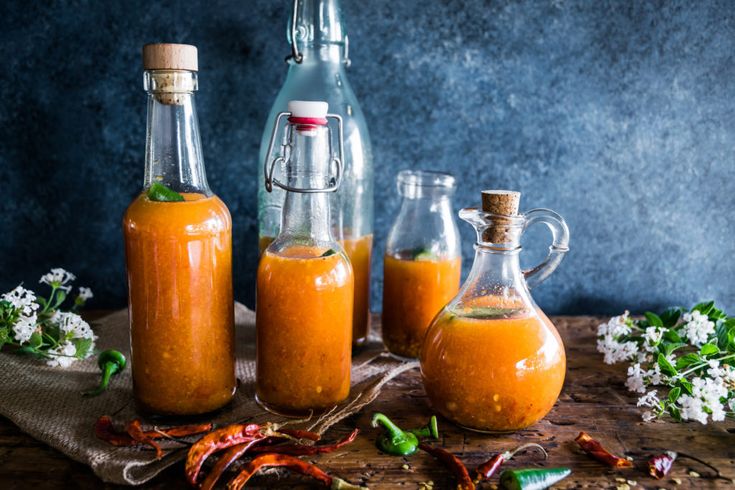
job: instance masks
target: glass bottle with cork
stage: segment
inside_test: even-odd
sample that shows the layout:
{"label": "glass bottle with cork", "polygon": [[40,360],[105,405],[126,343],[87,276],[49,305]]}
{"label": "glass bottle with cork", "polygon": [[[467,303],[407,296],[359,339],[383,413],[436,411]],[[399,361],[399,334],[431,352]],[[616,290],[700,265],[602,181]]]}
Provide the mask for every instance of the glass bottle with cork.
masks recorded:
{"label": "glass bottle with cork", "polygon": [[[271,109],[262,137],[260,149],[260,168],[264,168],[273,157],[268,151],[270,138],[274,131],[280,131],[276,123],[278,114],[287,110],[287,103],[292,100],[318,100],[327,102],[331,111],[342,118],[344,135],[343,176],[339,191],[330,194],[333,234],[342,245],[352,264],[355,278],[355,291],[353,321],[353,339],[355,344],[362,344],[368,335],[369,321],[370,274],[373,233],[373,161],[370,139],[364,116],[347,76],[346,69],[349,65],[349,40],[339,0],[294,0],[287,28],[287,35],[292,51],[287,60],[289,68],[286,79]],[[258,195],[259,244],[261,253],[278,233],[281,222],[281,213],[286,195],[282,189],[276,188],[271,191],[260,185]],[[285,169],[281,164],[275,168],[276,178],[283,178]]]}
{"label": "glass bottle with cork", "polygon": [[128,206],[123,221],[129,291],[129,311],[134,395],[138,409],[145,413],[160,415],[191,415],[209,412],[224,406],[232,399],[236,386],[235,372],[231,250],[231,218],[227,207],[209,188],[204,167],[194,96],[198,86],[197,47],[181,44],[150,44],[143,47],[144,83],[148,98],[148,113],[143,192]]}
{"label": "glass bottle with cork", "polygon": [[384,260],[384,277],[382,327],[383,340],[388,350],[397,356],[414,358],[418,356],[426,330],[436,314],[454,297],[459,289],[461,270],[461,254],[459,234],[452,211],[451,197],[456,189],[454,176],[438,172],[405,170],[398,173],[397,181],[398,190],[403,199],[399,213],[389,233]]}
{"label": "glass bottle with cork", "polygon": [[[286,192],[279,234],[263,251],[257,273],[256,308],[256,392],[258,402],[269,410],[286,415],[302,415],[330,408],[349,396],[350,382],[354,281],[352,268],[343,248],[332,235],[329,194],[338,191],[342,177],[342,134],[340,117],[327,113],[328,103],[319,101],[290,101],[287,111],[277,117],[287,121],[278,155],[267,166],[265,185],[268,190],[278,188]],[[279,164],[284,165],[287,180],[283,183],[272,171]],[[336,145],[328,123],[329,118],[335,120],[339,130]],[[275,131],[268,145],[274,146],[278,136]]]}
{"label": "glass bottle with cork", "polygon": [[[568,250],[569,231],[562,217],[548,209],[536,209],[518,215],[520,193],[508,191],[482,191],[482,209],[468,208],[460,211],[460,217],[475,227],[477,233],[476,254],[471,272],[455,298],[436,316],[426,334],[420,356],[423,383],[432,406],[445,417],[466,428],[489,432],[504,432],[522,429],[531,425],[547,414],[557,400],[564,381],[566,361],[563,344],[554,326],[533,301],[529,289],[544,281],[557,267]],[[551,231],[554,239],[548,255],[541,264],[529,270],[522,270],[519,261],[521,233],[534,223],[544,223]]]}

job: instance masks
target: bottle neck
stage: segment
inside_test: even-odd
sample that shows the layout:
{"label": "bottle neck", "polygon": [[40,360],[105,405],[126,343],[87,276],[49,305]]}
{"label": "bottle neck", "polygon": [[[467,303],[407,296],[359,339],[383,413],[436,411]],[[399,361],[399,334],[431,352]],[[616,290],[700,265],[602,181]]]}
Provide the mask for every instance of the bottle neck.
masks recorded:
{"label": "bottle neck", "polygon": [[[289,144],[290,156],[287,160],[286,167],[287,183],[289,187],[300,189],[322,189],[328,187],[330,183],[329,167],[330,169],[329,134],[325,125],[308,130],[300,130],[294,125],[289,125]],[[333,242],[330,223],[330,208],[328,192],[308,192],[288,191],[285,200],[281,226],[281,236],[309,245],[324,246]]]}
{"label": "bottle neck", "polygon": [[302,58],[298,64],[294,59],[289,60],[292,66],[307,65],[317,63],[322,63],[346,65],[348,55],[348,38],[345,24],[343,20],[341,6],[339,0],[298,0],[296,7],[296,20],[295,33],[292,34],[293,11],[289,19],[287,27],[287,38],[290,44],[295,41]]}
{"label": "bottle neck", "polygon": [[148,94],[146,151],[146,166],[144,184],[146,188],[156,181],[178,192],[211,195],[206,176],[203,159],[194,94],[197,88],[197,73],[188,71],[156,70],[145,72],[145,87]]}

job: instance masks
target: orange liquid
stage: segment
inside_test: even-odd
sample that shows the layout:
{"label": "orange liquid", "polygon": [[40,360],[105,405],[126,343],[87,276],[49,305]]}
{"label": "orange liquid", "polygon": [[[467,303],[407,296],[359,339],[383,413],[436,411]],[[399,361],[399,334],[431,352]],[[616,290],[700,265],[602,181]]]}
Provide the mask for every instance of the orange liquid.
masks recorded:
{"label": "orange liquid", "polygon": [[[369,330],[370,271],[371,267],[372,235],[368,235],[355,239],[345,239],[340,242],[350,261],[353,269],[354,279],[353,328],[353,344],[363,344],[368,335]],[[272,241],[273,237],[263,236],[259,238],[259,248],[261,256]]]}
{"label": "orange liquid", "polygon": [[554,326],[541,311],[528,311],[508,319],[480,319],[458,316],[446,309],[438,315],[427,333],[421,352],[421,368],[424,385],[433,407],[447,418],[465,427],[485,431],[511,431],[526,428],[541,419],[551,410],[559,395],[564,381],[566,365],[563,344]]}
{"label": "orange liquid", "polygon": [[309,410],[319,411],[333,406],[349,396],[351,359],[354,282],[352,270],[348,261],[341,253],[319,258],[326,249],[296,246],[278,254],[266,251],[262,256],[258,267],[256,305],[257,353],[257,395],[259,400],[276,411],[288,413],[303,413]]}
{"label": "orange liquid", "polygon": [[142,411],[155,414],[184,415],[206,413],[221,407],[231,400],[236,386],[235,373],[231,249],[231,217],[220,198],[188,193],[185,202],[154,202],[141,195],[129,207],[123,220],[129,289],[129,308],[132,354],[132,372],[136,402]]}
{"label": "orange liquid", "polygon": [[390,352],[405,357],[418,357],[426,331],[436,314],[455,296],[459,289],[461,269],[461,259],[435,260],[406,260],[386,255],[384,259],[384,281],[382,327],[383,341]]}

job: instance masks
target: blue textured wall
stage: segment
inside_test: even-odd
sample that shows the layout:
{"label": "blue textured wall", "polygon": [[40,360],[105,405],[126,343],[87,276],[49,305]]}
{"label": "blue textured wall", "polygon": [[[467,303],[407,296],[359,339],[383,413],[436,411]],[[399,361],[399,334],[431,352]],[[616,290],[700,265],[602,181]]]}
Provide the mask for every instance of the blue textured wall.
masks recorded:
{"label": "blue textured wall", "polygon": [[[735,7],[732,2],[626,2],[548,1],[528,2],[343,0],[351,35],[352,82],[368,118],[376,156],[376,256],[380,258],[387,231],[398,206],[393,177],[400,168],[444,169],[459,176],[456,208],[478,203],[481,188],[513,188],[524,192],[522,207],[551,207],[567,218],[572,232],[572,251],[557,273],[534,293],[540,305],[552,313],[616,312],[626,307],[636,310],[712,298],[735,310],[735,164]],[[0,177],[0,289],[6,290],[23,280],[32,285],[49,266],[67,267],[96,292],[95,307],[123,306],[126,295],[120,218],[142,182],[145,118],[140,49],[146,41],[192,42],[200,48],[200,119],[210,185],[227,203],[234,218],[236,297],[252,304],[256,253],[256,158],[262,125],[284,75],[286,1],[189,1],[179,3],[131,0],[100,2],[4,2],[0,9]],[[531,261],[542,254],[544,234],[539,231],[527,241]],[[381,260],[375,260],[373,309],[380,309]],[[473,235],[468,225],[462,224],[466,267],[471,261]]]}

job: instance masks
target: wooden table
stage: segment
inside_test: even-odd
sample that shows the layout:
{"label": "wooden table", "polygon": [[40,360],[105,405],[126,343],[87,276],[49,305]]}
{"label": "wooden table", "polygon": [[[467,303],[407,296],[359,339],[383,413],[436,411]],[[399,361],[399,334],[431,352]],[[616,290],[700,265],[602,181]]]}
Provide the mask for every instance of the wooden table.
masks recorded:
{"label": "wooden table", "polygon": [[[456,453],[472,469],[492,453],[514,447],[523,442],[536,441],[549,449],[549,460],[542,463],[537,454],[520,454],[508,466],[526,467],[538,465],[571,467],[574,474],[556,488],[649,488],[709,488],[732,487],[732,483],[704,478],[710,472],[699,464],[684,460],[677,461],[670,478],[658,481],[646,476],[645,461],[653,451],[674,450],[692,454],[718,467],[728,478],[735,478],[735,422],[728,422],[704,426],[694,423],[642,422],[634,398],[624,388],[625,370],[623,366],[606,366],[595,349],[595,329],[600,320],[593,317],[555,317],[554,321],[565,341],[568,363],[567,379],[560,400],[545,420],[526,430],[510,435],[488,436],[462,430],[440,418],[441,444]],[[315,458],[323,468],[352,482],[366,484],[372,489],[416,489],[431,481],[436,489],[452,488],[452,479],[446,470],[428,455],[421,453],[408,458],[386,456],[378,452],[373,443],[377,432],[369,426],[372,411],[380,411],[390,415],[404,428],[422,425],[431,414],[417,370],[405,373],[390,383],[368,410],[335,426],[327,435],[329,439],[340,437],[356,426],[362,431],[356,442],[344,450]],[[90,469],[22,433],[8,420],[0,418],[0,489],[115,488],[98,480]],[[635,458],[637,468],[624,471],[611,471],[581,453],[572,441],[580,430],[587,431],[614,451]],[[313,488],[311,482],[295,477],[262,476],[253,481],[252,488]],[[181,465],[175,465],[143,487],[152,489],[187,488]],[[698,478],[688,475],[691,470],[703,475]],[[489,483],[479,488],[493,488]]]}

